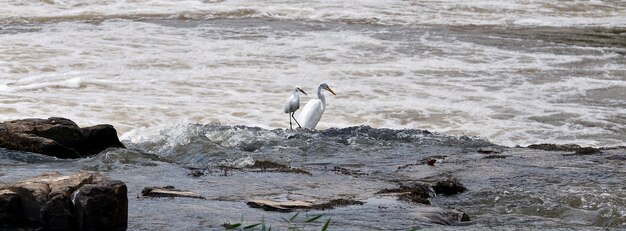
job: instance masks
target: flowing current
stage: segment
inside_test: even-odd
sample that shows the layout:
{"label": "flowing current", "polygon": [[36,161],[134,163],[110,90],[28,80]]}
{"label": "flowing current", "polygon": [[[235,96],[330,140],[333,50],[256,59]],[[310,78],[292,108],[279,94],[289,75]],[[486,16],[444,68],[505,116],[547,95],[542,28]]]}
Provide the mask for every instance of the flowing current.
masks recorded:
{"label": "flowing current", "polygon": [[300,99],[303,104],[314,97],[317,84],[326,81],[338,96],[327,96],[327,109],[318,129],[364,125],[375,127],[426,129],[443,134],[479,136],[498,144],[510,146],[549,142],[599,146],[617,146],[626,144],[626,4],[622,1],[478,1],[470,2],[448,1],[172,1],[155,0],[138,1],[17,0],[0,2],[0,119],[61,116],[75,120],[81,125],[108,123],[115,126],[124,139],[137,140],[177,124],[192,122],[255,126],[272,129],[288,127],[288,119],[281,106],[295,85],[299,85],[311,94]]}

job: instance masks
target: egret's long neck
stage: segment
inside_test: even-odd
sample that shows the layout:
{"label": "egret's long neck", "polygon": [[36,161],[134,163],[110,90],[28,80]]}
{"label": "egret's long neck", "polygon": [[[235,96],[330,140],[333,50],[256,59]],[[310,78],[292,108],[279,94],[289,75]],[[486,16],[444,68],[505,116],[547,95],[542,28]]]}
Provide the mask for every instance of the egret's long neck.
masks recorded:
{"label": "egret's long neck", "polygon": [[322,89],[323,89],[321,85],[319,87],[318,85],[317,95],[319,99],[323,102],[323,105],[325,105],[325,97],[323,93],[322,94]]}

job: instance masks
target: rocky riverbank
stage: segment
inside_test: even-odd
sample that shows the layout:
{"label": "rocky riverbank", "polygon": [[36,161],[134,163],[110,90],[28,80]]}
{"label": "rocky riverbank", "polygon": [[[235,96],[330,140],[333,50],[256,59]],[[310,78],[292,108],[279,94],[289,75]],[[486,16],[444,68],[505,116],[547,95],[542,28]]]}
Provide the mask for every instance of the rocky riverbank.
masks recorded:
{"label": "rocky riverbank", "polygon": [[[614,228],[624,227],[626,221],[619,213],[625,209],[623,182],[626,178],[623,166],[626,159],[626,151],[623,147],[609,148],[594,148],[571,145],[535,145],[528,148],[499,146],[475,137],[451,137],[420,130],[377,129],[364,126],[319,131],[299,130],[266,130],[261,128],[190,124],[172,129],[144,142],[126,144],[127,149],[111,148],[89,158],[73,159],[59,159],[31,153],[0,149],[0,180],[13,187],[26,178],[53,171],[68,175],[87,170],[124,182],[128,188],[128,229],[223,229],[223,224],[243,223],[247,225],[264,221],[278,230],[295,226],[320,227],[330,218],[329,228],[343,230],[433,228],[440,230],[455,230],[460,225],[465,228],[484,229],[568,228],[575,229]],[[293,217],[298,212],[304,220],[323,214],[324,218],[312,223],[285,223],[282,218]]]}

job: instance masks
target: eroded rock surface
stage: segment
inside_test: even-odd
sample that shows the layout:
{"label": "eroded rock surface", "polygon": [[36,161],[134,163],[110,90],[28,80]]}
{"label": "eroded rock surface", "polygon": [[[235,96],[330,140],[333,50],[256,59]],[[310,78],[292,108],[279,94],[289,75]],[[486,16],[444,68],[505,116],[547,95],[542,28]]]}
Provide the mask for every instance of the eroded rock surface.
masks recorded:
{"label": "eroded rock surface", "polygon": [[126,185],[120,181],[112,180],[93,172],[81,172],[71,175],[64,175],[54,172],[40,175],[27,179],[19,181],[13,185],[0,189],[0,223],[9,225],[9,229],[23,226],[48,230],[125,230],[127,226],[128,204]]}
{"label": "eroded rock surface", "polygon": [[69,119],[56,117],[52,117],[47,119],[27,119],[8,121],[0,123],[0,147],[15,150],[39,153],[60,158],[76,158],[94,155],[110,147],[117,147],[124,148],[124,145],[119,141],[115,128],[110,125],[98,125],[90,127],[81,128],[75,123]]}

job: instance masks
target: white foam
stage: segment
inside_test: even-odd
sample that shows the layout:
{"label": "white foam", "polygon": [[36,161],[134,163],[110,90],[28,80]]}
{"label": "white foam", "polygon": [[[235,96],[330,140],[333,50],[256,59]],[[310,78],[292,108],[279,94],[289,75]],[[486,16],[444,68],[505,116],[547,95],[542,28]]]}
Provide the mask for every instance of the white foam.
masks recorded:
{"label": "white foam", "polygon": [[593,2],[571,1],[565,2],[516,0],[504,2],[492,0],[472,1],[444,1],[414,2],[385,0],[373,1],[364,0],[342,1],[338,0],[296,1],[243,1],[239,0],[227,1],[177,1],[155,0],[129,2],[116,0],[88,2],[78,0],[56,1],[50,4],[39,1],[15,0],[0,9],[1,21],[18,21],[22,19],[93,16],[104,17],[133,17],[158,16],[173,17],[184,16],[196,19],[203,19],[219,17],[267,17],[283,19],[335,20],[359,22],[369,22],[386,24],[463,25],[500,25],[507,26],[514,25],[547,26],[621,26],[626,24],[626,8],[619,2]]}
{"label": "white foam", "polygon": [[[342,127],[364,124],[379,127],[428,129],[451,134],[479,135],[500,144],[511,145],[545,142],[605,145],[623,144],[608,128],[623,129],[625,125],[607,121],[608,117],[625,114],[624,109],[590,105],[572,99],[594,89],[626,86],[622,77],[568,76],[571,64],[589,61],[604,64],[583,70],[604,73],[625,70],[623,62],[615,62],[623,51],[608,48],[553,45],[566,50],[577,50],[582,54],[558,53],[542,50],[520,50],[484,45],[450,37],[427,34],[410,42],[378,39],[369,32],[360,30],[276,31],[264,26],[227,28],[210,24],[191,27],[176,27],[122,20],[110,20],[97,24],[70,22],[41,25],[41,31],[7,34],[0,37],[0,63],[0,91],[3,95],[0,108],[12,108],[0,113],[2,120],[29,117],[65,116],[83,125],[111,122],[119,131],[123,140],[138,142],[153,139],[162,130],[181,134],[181,141],[186,129],[171,131],[178,124],[218,122],[227,125],[241,124],[266,128],[283,128],[288,126],[287,114],[282,113],[282,102],[296,84],[311,94],[300,99],[305,102],[314,97],[317,84],[326,80],[338,96],[327,95],[327,110],[317,128]],[[363,17],[378,17],[384,21],[400,22],[419,12],[404,12],[405,2],[356,1],[356,9],[349,9],[343,1],[313,3],[273,4],[255,2],[249,7],[276,17],[356,19]],[[182,10],[181,4],[173,2],[149,1],[143,10],[130,3],[73,6],[78,2],[68,1],[24,14],[31,15],[77,14],[89,8],[94,12],[147,13]],[[204,10],[227,11],[235,9],[233,2],[211,4],[191,3],[185,9],[197,12]],[[560,125],[538,122],[530,117],[549,116],[558,113],[578,114],[577,118]],[[418,7],[432,16],[435,8],[445,5],[451,10],[456,4],[444,1],[433,6],[407,6],[406,11]],[[25,11],[41,4],[29,1],[23,6],[11,6]],[[606,124],[598,127],[585,127],[575,119],[589,123]],[[493,5],[494,12],[510,7],[507,3]],[[536,84],[533,78],[557,79]],[[243,142],[232,136],[232,145]],[[441,19],[436,18],[419,23],[431,23]],[[451,24],[472,22],[459,19]],[[415,49],[403,54],[399,49]],[[475,7],[488,7],[489,1]],[[371,13],[383,9],[386,13]]]}

